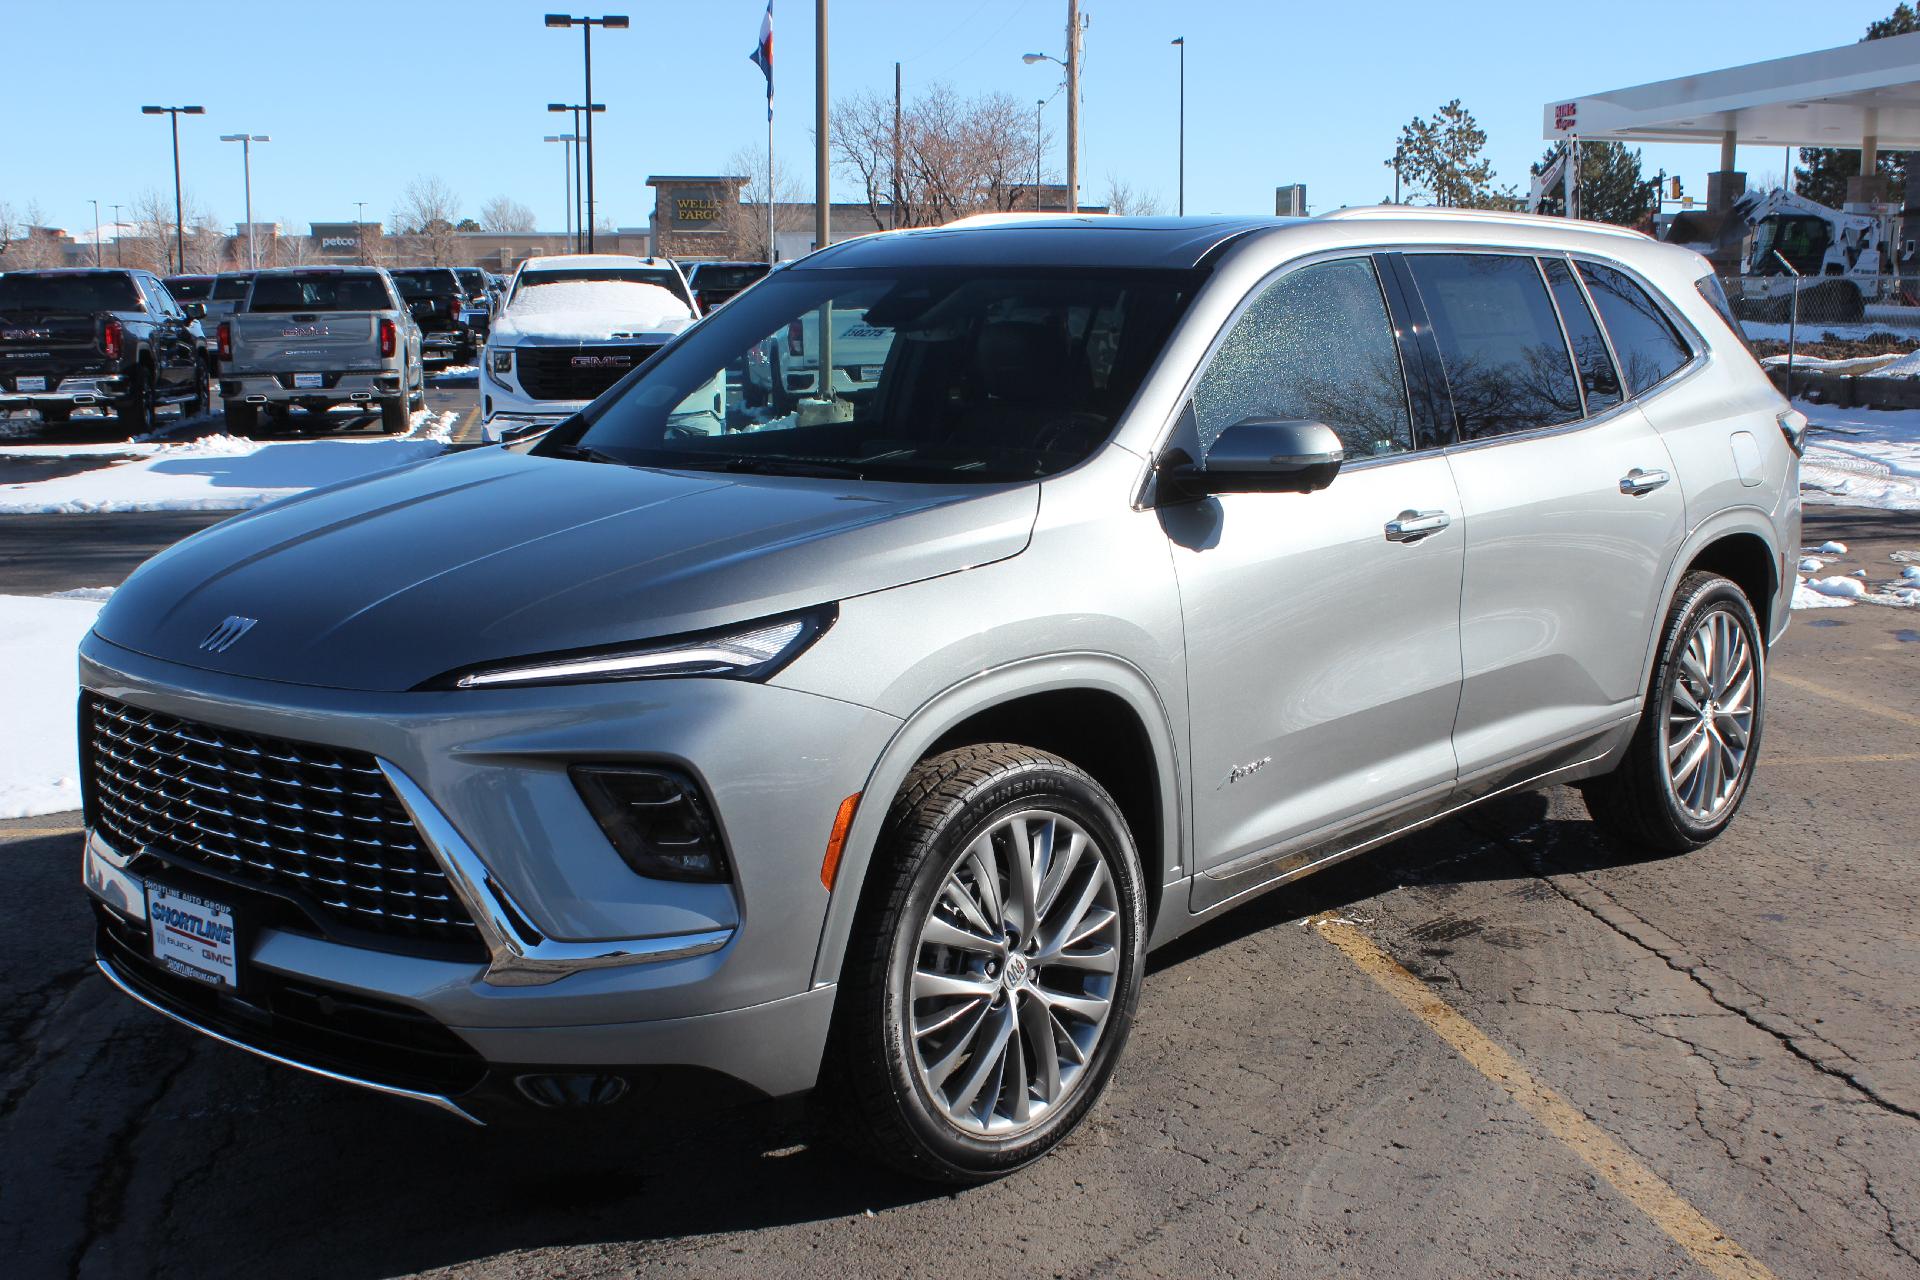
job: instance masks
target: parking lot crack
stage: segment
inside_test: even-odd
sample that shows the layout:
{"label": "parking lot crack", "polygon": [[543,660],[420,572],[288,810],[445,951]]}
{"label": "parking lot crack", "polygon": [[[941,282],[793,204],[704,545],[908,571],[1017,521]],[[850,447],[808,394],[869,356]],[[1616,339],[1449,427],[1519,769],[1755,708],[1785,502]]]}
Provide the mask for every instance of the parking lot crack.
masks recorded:
{"label": "parking lot crack", "polygon": [[173,1061],[151,1079],[149,1097],[109,1137],[98,1164],[101,1173],[87,1193],[83,1228],[70,1257],[67,1271],[71,1280],[79,1279],[92,1246],[118,1228],[136,1166],[133,1148],[169,1094],[176,1079],[189,1067],[196,1057],[195,1046],[189,1042]]}

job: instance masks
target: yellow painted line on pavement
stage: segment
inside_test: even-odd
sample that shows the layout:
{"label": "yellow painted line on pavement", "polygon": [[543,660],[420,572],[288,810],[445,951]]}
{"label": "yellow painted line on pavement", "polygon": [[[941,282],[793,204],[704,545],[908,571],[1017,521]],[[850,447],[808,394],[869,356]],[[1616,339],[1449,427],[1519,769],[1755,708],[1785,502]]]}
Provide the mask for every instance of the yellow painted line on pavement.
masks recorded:
{"label": "yellow painted line on pavement", "polygon": [[470,409],[455,435],[455,441],[462,442],[474,438],[475,429],[479,406]]}
{"label": "yellow painted line on pavement", "polygon": [[1920,716],[1882,704],[1847,690],[1837,690],[1798,677],[1777,672],[1769,672],[1767,676],[1769,681],[1809,693],[1869,714],[1880,716],[1914,728],[1920,728]]}
{"label": "yellow painted line on pavement", "polygon": [[1885,753],[1817,756],[1787,756],[1772,758],[1763,755],[1758,764],[1767,767],[1796,766],[1822,764],[1884,763],[1920,760],[1920,752]]}
{"label": "yellow painted line on pavement", "polygon": [[1325,914],[1312,920],[1319,932],[1390,996],[1397,1000],[1490,1081],[1500,1086],[1544,1127],[1634,1205],[1707,1271],[1723,1280],[1771,1280],[1773,1273],[1712,1223],[1675,1190],[1559,1094],[1532,1076],[1520,1063],[1349,922]]}

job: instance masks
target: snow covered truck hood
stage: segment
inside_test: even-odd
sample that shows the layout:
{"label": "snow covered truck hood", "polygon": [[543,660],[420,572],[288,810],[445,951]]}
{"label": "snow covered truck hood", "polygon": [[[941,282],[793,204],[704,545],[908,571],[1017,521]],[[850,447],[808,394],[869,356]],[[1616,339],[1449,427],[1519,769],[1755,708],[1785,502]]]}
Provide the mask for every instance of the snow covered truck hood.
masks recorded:
{"label": "snow covered truck hood", "polygon": [[610,281],[586,281],[541,285],[523,290],[491,325],[491,345],[530,345],[593,342],[663,342],[692,323],[693,317],[686,303],[667,290],[650,284]]}

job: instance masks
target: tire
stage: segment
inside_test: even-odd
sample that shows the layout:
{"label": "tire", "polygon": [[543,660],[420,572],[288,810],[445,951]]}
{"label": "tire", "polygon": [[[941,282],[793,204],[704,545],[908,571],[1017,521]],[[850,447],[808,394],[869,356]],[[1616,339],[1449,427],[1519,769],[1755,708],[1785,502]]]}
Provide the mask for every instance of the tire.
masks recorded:
{"label": "tire", "polygon": [[247,437],[257,433],[259,414],[257,405],[235,400],[223,400],[223,411],[228,435]]}
{"label": "tire", "polygon": [[196,368],[193,398],[183,404],[181,410],[183,418],[196,418],[205,416],[210,412],[212,397],[212,384],[210,372],[205,364],[198,364]]}
{"label": "tire", "polygon": [[380,402],[380,430],[382,434],[393,435],[405,432],[409,426],[410,416],[406,396],[383,397]]}
{"label": "tire", "polygon": [[[1669,611],[1641,719],[1623,759],[1612,772],[1581,784],[1588,808],[1598,825],[1629,842],[1669,853],[1684,852],[1711,841],[1734,819],[1749,785],[1761,745],[1765,705],[1765,649],[1751,602],[1734,582],[1711,572],[1692,572],[1682,580]],[[1690,716],[1689,703],[1715,714]]]}
{"label": "tire", "polygon": [[[1001,743],[968,746],[917,764],[893,803],[865,885],[846,957],[818,1100],[835,1138],[913,1177],[950,1184],[978,1183],[1003,1175],[1044,1155],[1077,1126],[1103,1090],[1121,1054],[1137,1007],[1146,938],[1145,898],[1137,854],[1121,813],[1100,784],[1070,762],[1030,747]],[[1016,875],[1020,831],[1044,866],[1035,869],[1037,929],[1024,923]]]}
{"label": "tire", "polygon": [[115,411],[119,428],[131,434],[150,434],[158,429],[155,375],[151,366],[143,363],[137,367],[132,377],[131,395],[115,404]]}

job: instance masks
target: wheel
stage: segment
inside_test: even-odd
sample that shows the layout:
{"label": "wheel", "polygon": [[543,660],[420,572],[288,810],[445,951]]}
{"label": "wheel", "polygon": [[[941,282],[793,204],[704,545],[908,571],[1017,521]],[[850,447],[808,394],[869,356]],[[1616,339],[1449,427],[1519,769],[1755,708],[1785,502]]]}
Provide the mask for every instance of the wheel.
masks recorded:
{"label": "wheel", "polygon": [[211,377],[208,369],[203,363],[196,366],[193,398],[182,405],[182,418],[197,418],[206,416],[210,410],[212,395]]}
{"label": "wheel", "polygon": [[1739,808],[1757,760],[1764,718],[1765,651],[1751,603],[1735,583],[1710,572],[1693,572],[1683,579],[1670,609],[1642,717],[1624,758],[1611,773],[1582,784],[1589,811],[1600,825],[1633,842],[1667,852],[1683,852],[1709,842],[1727,826]]}
{"label": "wheel", "polygon": [[933,1181],[964,1184],[998,1177],[1045,1154],[1079,1123],[1108,1081],[1130,1030],[1142,978],[1146,920],[1139,860],[1124,820],[1104,788],[1072,763],[1032,748],[1002,743],[970,746],[919,763],[894,802],[862,896],[842,977],[821,1097],[833,1134],[905,1173]]}
{"label": "wheel", "polygon": [[380,430],[382,434],[392,435],[402,433],[408,429],[410,417],[406,396],[383,397],[380,401]]}
{"label": "wheel", "polygon": [[119,428],[131,434],[149,434],[158,429],[155,374],[150,365],[140,364],[130,378],[131,392],[126,398],[116,403],[115,408]]}
{"label": "wheel", "polygon": [[259,416],[257,406],[243,401],[223,400],[223,409],[227,434],[234,436],[251,436],[257,431]]}

